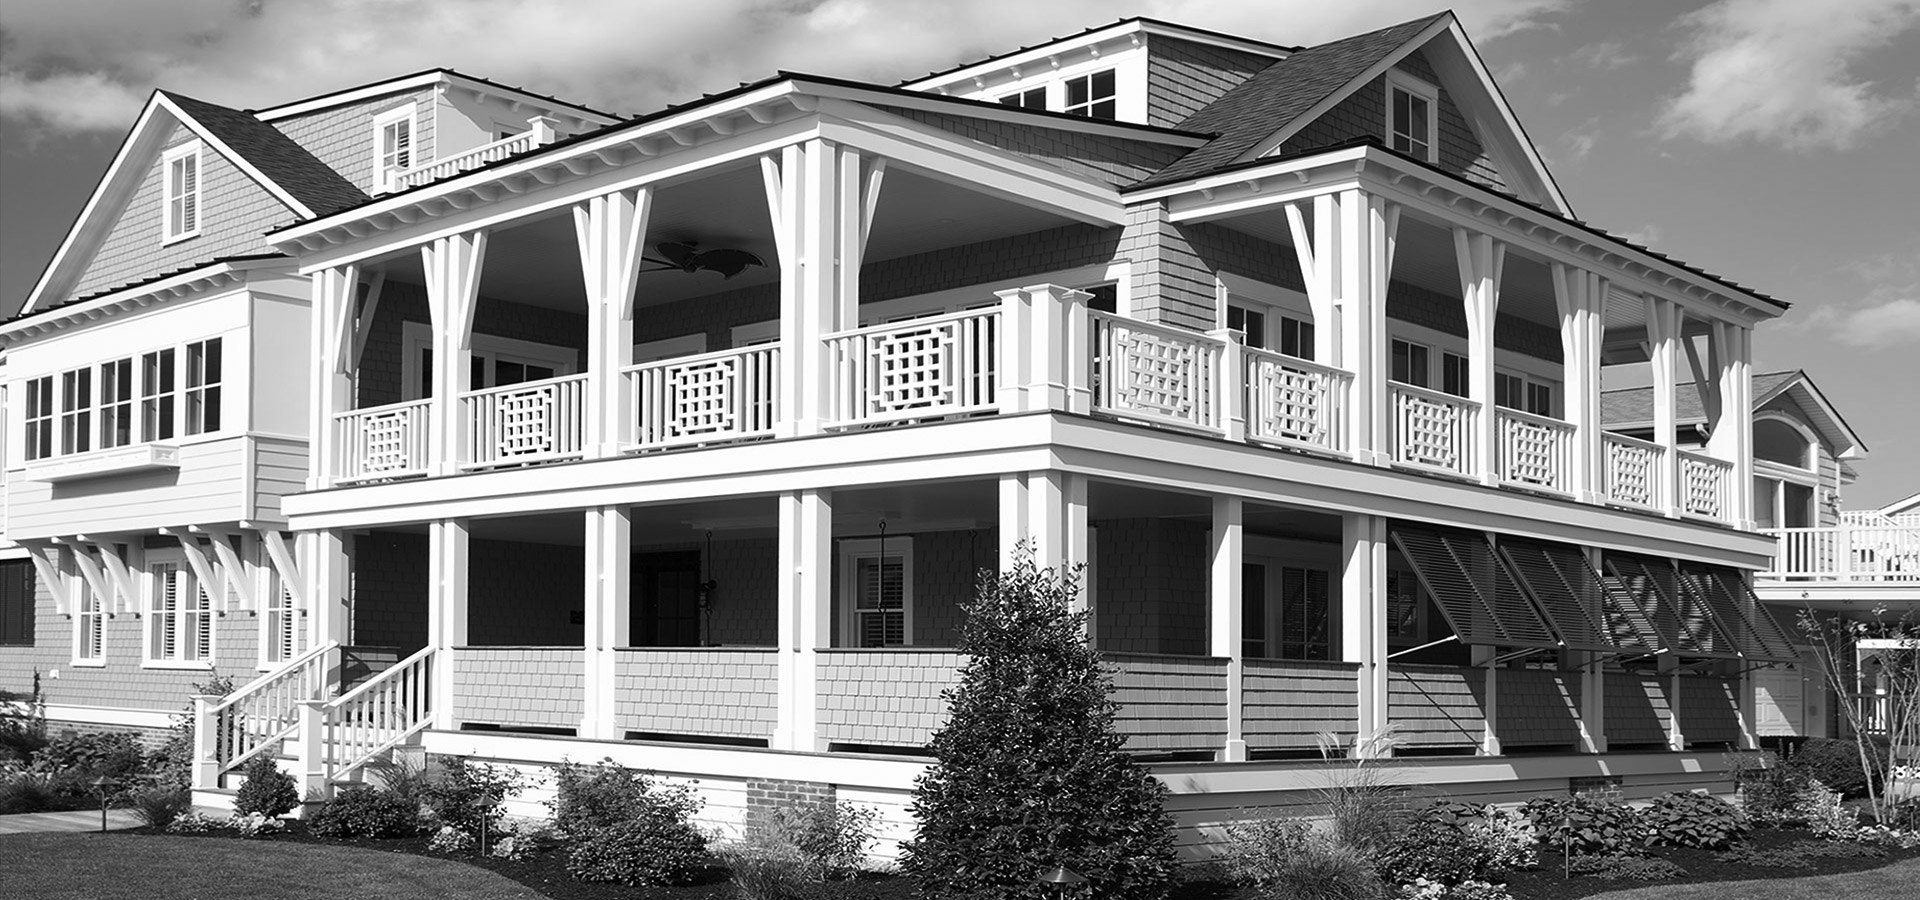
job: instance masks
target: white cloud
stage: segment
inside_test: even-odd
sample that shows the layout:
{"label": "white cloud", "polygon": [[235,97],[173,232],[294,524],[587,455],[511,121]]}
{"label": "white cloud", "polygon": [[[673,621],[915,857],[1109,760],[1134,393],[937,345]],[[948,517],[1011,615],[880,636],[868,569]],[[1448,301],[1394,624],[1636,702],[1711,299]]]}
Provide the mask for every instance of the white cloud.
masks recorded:
{"label": "white cloud", "polygon": [[1920,346],[1920,298],[1909,296],[1849,310],[1839,315],[1832,323],[1835,338],[1851,346],[1870,349],[1884,349],[1903,345],[1909,347]]}
{"label": "white cloud", "polygon": [[1890,44],[1920,21],[1920,2],[1908,0],[1722,0],[1683,17],[1679,23],[1692,32],[1682,55],[1693,63],[1688,89],[1668,102],[1658,123],[1663,136],[1718,143],[1752,140],[1775,143],[1793,150],[1851,147],[1866,134],[1913,108],[1914,98],[1884,93],[1849,70],[1865,56]]}
{"label": "white cloud", "polygon": [[1571,55],[1574,60],[1594,68],[1609,70],[1626,67],[1639,61],[1639,57],[1627,51],[1623,43],[1616,41],[1606,41],[1583,46]]}
{"label": "white cloud", "polygon": [[1883,254],[1849,261],[1836,267],[1835,274],[1858,282],[1854,300],[1818,306],[1804,305],[1785,324],[1788,330],[1826,335],[1846,346],[1868,350],[1920,347],[1920,245],[1908,252]]}
{"label": "white cloud", "polygon": [[[1112,4],[1085,0],[1045,3],[981,0],[959,7],[947,0],[710,0],[692,4],[654,0],[465,0],[304,0],[298,3],[224,0],[120,0],[114,3],[9,4],[0,32],[0,116],[57,132],[125,129],[138,103],[154,86],[235,107],[258,107],[431,67],[448,67],[623,113],[642,112],[787,70],[891,82],[1116,20]],[[1433,0],[1369,0],[1334,5],[1308,0],[1147,0],[1127,12],[1288,44],[1312,44],[1432,14]],[[1462,0],[1455,9],[1478,42],[1541,24],[1571,0]]]}

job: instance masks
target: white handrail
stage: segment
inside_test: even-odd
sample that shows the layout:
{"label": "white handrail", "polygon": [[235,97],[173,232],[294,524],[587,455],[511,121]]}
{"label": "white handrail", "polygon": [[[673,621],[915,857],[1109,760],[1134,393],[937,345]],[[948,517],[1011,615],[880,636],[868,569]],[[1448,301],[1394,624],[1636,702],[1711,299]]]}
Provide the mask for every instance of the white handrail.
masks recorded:
{"label": "white handrail", "polygon": [[1215,395],[1216,374],[1225,354],[1225,341],[1196,332],[1090,310],[1094,364],[1093,408],[1098,412],[1216,433],[1225,433],[1224,399]]}
{"label": "white handrail", "polygon": [[1574,426],[1561,420],[1510,409],[1496,409],[1499,454],[1498,463],[1502,482],[1523,487],[1566,493],[1570,491],[1571,458]]}
{"label": "white handrail", "polygon": [[1479,402],[1404,383],[1389,382],[1391,408],[1392,450],[1394,463],[1462,475],[1474,474],[1477,424],[1482,411]]}
{"label": "white handrail", "polygon": [[824,336],[832,389],[827,421],[833,425],[843,427],[991,411],[998,408],[1000,343],[1003,338],[1001,307],[990,307],[870,326]]}
{"label": "white handrail", "polygon": [[324,732],[319,743],[325,758],[324,770],[330,780],[344,779],[391,747],[396,746],[431,724],[431,703],[432,665],[436,648],[427,646],[326,705],[320,717]]}
{"label": "white handrail", "polygon": [[639,448],[668,447],[772,435],[779,417],[779,374],[781,347],[777,342],[654,361],[628,367],[623,373],[632,386],[637,410],[631,444]]}
{"label": "white handrail", "polygon": [[1249,347],[1243,349],[1243,384],[1246,391],[1247,436],[1251,440],[1312,448],[1347,453],[1347,418],[1354,375],[1348,371],[1279,353]]}
{"label": "white handrail", "polygon": [[1776,538],[1777,548],[1771,568],[1760,574],[1767,578],[1888,583],[1920,583],[1920,525],[1843,523],[1838,526],[1769,528],[1760,531]]}
{"label": "white handrail", "polygon": [[518,154],[552,142],[555,137],[552,120],[541,116],[529,120],[529,130],[508,136],[454,155],[420,165],[394,174],[393,178],[394,190],[405,190]]}
{"label": "white handrail", "polygon": [[580,373],[467,392],[461,396],[461,408],[468,431],[469,460],[462,467],[470,469],[583,457],[586,451],[587,416],[593,414],[587,407],[589,373]]}
{"label": "white handrail", "polygon": [[339,457],[335,480],[344,483],[427,474],[431,399],[419,399],[348,411],[334,415],[335,439]]}
{"label": "white handrail", "polygon": [[332,641],[313,648],[207,706],[206,716],[195,723],[197,728],[211,729],[215,775],[238,768],[247,760],[293,735],[299,724],[299,702],[320,699],[332,682],[330,661],[341,645]]}

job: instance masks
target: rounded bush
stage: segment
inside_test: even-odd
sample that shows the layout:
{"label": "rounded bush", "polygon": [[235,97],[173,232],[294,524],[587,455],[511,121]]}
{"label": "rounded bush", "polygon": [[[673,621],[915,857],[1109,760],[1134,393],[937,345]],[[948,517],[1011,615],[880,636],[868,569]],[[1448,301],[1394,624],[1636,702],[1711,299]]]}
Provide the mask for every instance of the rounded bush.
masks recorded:
{"label": "rounded bush", "polygon": [[241,769],[246,781],[237,792],[234,803],[234,812],[237,817],[243,817],[257,813],[268,818],[277,818],[290,812],[300,804],[300,796],[294,778],[280,771],[273,757],[261,754],[247,761]]}
{"label": "rounded bush", "polygon": [[1660,796],[1647,809],[1640,811],[1640,818],[1655,844],[1713,849],[1725,849],[1751,829],[1744,811],[1728,803],[1705,793],[1673,792]]}
{"label": "rounded bush", "polygon": [[387,791],[366,787],[351,787],[317,809],[308,820],[310,830],[317,835],[339,838],[389,838],[410,836],[418,832],[420,824],[418,806],[409,800]]}

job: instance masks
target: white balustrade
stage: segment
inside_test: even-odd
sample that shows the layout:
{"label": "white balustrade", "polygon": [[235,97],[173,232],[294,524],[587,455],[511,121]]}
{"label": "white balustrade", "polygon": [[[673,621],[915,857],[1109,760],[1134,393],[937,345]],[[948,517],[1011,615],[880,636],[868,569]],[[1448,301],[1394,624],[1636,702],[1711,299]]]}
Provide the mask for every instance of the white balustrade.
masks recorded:
{"label": "white balustrade", "polygon": [[997,409],[1002,332],[1000,307],[993,307],[872,326],[825,336],[832,395],[827,419],[833,426],[842,427],[983,412]]}
{"label": "white balustrade", "polygon": [[1097,412],[1217,433],[1225,432],[1224,398],[1216,396],[1214,382],[1225,352],[1225,341],[1183,329],[1135,320],[1100,312],[1091,312],[1094,361],[1093,407]]}
{"label": "white balustrade", "polygon": [[[320,709],[317,724],[323,733],[303,743],[325,754],[325,771],[329,779],[343,779],[390,748],[398,745],[431,724],[431,685],[435,648],[425,647]],[[321,771],[309,763],[307,772]]]}
{"label": "white balustrade", "polygon": [[1481,411],[1478,402],[1419,387],[1395,382],[1389,384],[1393,459],[1395,463],[1454,474],[1471,475],[1474,468],[1476,424]]}
{"label": "white balustrade", "polygon": [[1662,488],[1668,470],[1664,448],[1658,444],[1608,432],[1602,436],[1604,495],[1609,502],[1652,509],[1661,502]]}
{"label": "white balustrade", "polygon": [[1884,516],[1877,519],[1858,518],[1835,527],[1802,527],[1762,529],[1776,538],[1777,548],[1772,567],[1760,576],[1769,579],[1920,583],[1920,523],[1902,524]]}
{"label": "white balustrade", "polygon": [[261,752],[278,752],[280,742],[293,735],[298,726],[300,702],[323,699],[331,683],[330,677],[338,663],[339,644],[330,642],[313,649],[278,668],[237,689],[207,708],[206,715],[197,717],[196,727],[211,733],[215,776],[238,768],[248,760]]}
{"label": "white balustrade", "polygon": [[1347,453],[1347,421],[1353,378],[1350,372],[1255,348],[1242,348],[1248,436],[1249,440]]}
{"label": "white balustrade", "polygon": [[1732,510],[1731,498],[1733,465],[1729,462],[1697,453],[1681,450],[1679,454],[1680,466],[1680,500],[1683,513],[1724,521],[1728,519]]}
{"label": "white balustrade", "polygon": [[586,451],[588,374],[583,373],[469,392],[461,397],[462,412],[467,427],[469,458],[462,467],[472,469],[583,457]]}
{"label": "white balustrade", "polygon": [[1571,457],[1575,428],[1564,421],[1508,409],[1497,409],[1498,462],[1501,480],[1506,484],[1565,493],[1570,491]]}
{"label": "white balustrade", "polygon": [[503,138],[458,154],[437,160],[394,174],[393,178],[394,190],[404,190],[422,185],[516,155],[552,142],[555,137],[551,120],[536,116],[530,123],[529,130]]}
{"label": "white balustrade", "polygon": [[672,447],[772,435],[778,420],[780,345],[765,344],[650,362],[625,369],[637,407],[632,445],[638,448]]}
{"label": "white balustrade", "polygon": [[335,439],[339,454],[335,482],[348,483],[424,475],[428,470],[430,400],[423,399],[349,411],[335,415]]}

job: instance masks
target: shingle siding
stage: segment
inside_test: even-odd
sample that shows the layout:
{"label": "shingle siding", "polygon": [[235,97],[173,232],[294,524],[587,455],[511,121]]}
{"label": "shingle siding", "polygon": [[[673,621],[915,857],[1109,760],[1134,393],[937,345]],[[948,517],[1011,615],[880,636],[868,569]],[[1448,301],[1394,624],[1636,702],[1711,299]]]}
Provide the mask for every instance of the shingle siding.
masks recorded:
{"label": "shingle siding", "polygon": [[393,94],[276,121],[272,124],[363,191],[372,193],[374,189],[374,117],[410,102],[417,104],[413,144],[416,160],[420,163],[436,159],[436,150],[433,91],[429,88]]}
{"label": "shingle siding", "polygon": [[[1444,87],[1421,52],[1417,51],[1401,61],[1397,69],[1440,88],[1437,115],[1437,164],[1441,169],[1496,190],[1507,191],[1505,179],[1494,164],[1471,125],[1455,104],[1449,91]],[[1364,137],[1384,140],[1386,136],[1386,83],[1383,75],[1362,86],[1290,137],[1280,151],[1289,154],[1342,143]]]}
{"label": "shingle siding", "polygon": [[1255,73],[1274,63],[1274,57],[1155,35],[1149,40],[1147,70],[1148,124],[1164,127],[1174,127]]}
{"label": "shingle siding", "polygon": [[1096,588],[1093,607],[1097,647],[1106,652],[1198,655],[1207,652],[1206,618],[1208,585],[1206,527],[1177,519],[1135,519],[1096,520],[1094,547]]}

